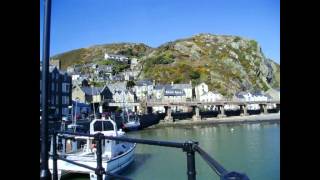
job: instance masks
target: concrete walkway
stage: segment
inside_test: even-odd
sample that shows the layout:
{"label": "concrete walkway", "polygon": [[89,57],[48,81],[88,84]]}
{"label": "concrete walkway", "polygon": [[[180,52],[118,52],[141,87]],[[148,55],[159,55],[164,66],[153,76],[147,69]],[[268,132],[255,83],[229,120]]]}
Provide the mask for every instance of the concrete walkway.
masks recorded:
{"label": "concrete walkway", "polygon": [[178,120],[172,123],[168,122],[160,121],[160,123],[150,127],[150,128],[167,127],[187,126],[192,125],[199,125],[214,124],[231,123],[235,123],[254,122],[280,122],[280,113],[271,113],[269,114],[250,115],[246,116],[234,116],[219,118],[215,117],[209,118],[203,118],[199,121],[192,121],[192,119],[182,120]]}

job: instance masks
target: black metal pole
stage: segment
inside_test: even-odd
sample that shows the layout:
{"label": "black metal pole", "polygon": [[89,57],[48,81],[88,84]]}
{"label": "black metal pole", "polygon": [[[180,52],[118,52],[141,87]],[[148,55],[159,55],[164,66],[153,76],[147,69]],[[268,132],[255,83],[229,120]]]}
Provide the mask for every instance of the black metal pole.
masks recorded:
{"label": "black metal pole", "polygon": [[56,180],[58,180],[57,164],[57,142],[56,144],[57,140],[57,136],[56,132],[53,132],[52,137],[52,139],[53,143],[52,141],[53,146],[52,149],[53,147],[52,151],[53,159],[52,157],[53,161],[53,173],[52,177],[54,177],[51,179]]}
{"label": "black metal pole", "polygon": [[193,151],[189,152],[187,152],[187,168],[188,180],[195,180],[196,178],[195,163],[195,152]]}
{"label": "black metal pole", "polygon": [[193,147],[197,144],[197,142],[189,141],[185,142],[183,150],[184,151],[185,151],[187,155],[187,172],[188,180],[196,180],[196,176],[195,161],[195,151]]}
{"label": "black metal pole", "polygon": [[42,141],[41,144],[41,159],[42,165],[41,163],[40,178],[42,180],[46,180],[51,179],[51,174],[48,167],[48,153],[49,155],[48,148],[48,96],[48,82],[49,64],[49,60],[50,38],[50,31],[51,9],[51,0],[45,0],[45,5],[44,32],[43,54],[42,63],[42,82],[41,87],[42,98],[41,100],[42,104],[41,108],[42,108],[41,132]]}
{"label": "black metal pole", "polygon": [[95,135],[96,147],[97,163],[97,167],[95,172],[97,176],[97,180],[102,180],[104,172],[104,169],[102,165],[102,144],[103,136],[105,136],[101,133],[99,133]]}

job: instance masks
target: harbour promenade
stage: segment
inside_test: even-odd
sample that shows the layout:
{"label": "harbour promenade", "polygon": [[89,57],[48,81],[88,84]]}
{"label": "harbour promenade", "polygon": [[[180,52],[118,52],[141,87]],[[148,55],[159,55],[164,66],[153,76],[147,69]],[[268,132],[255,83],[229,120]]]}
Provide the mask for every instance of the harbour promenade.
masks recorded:
{"label": "harbour promenade", "polygon": [[164,121],[160,121],[159,124],[149,127],[150,128],[172,127],[186,126],[195,125],[208,125],[217,124],[238,123],[249,123],[270,122],[280,122],[280,112],[277,113],[263,114],[252,115],[248,116],[233,116],[220,118],[216,117],[203,118],[201,121],[193,121],[190,119],[181,120],[173,122]]}
{"label": "harbour promenade", "polygon": [[268,114],[268,107],[274,107],[270,109],[272,109],[277,110],[275,111],[280,112],[280,101],[276,101],[272,100],[273,101],[218,101],[212,102],[190,101],[179,102],[159,101],[147,101],[146,104],[149,113],[153,111],[152,108],[156,106],[164,106],[166,115],[164,119],[167,122],[174,122],[172,115],[172,110],[174,106],[178,106],[191,107],[193,112],[192,120],[195,121],[200,121],[203,119],[200,114],[200,108],[206,106],[213,106],[217,107],[218,113],[218,118],[222,118],[226,117],[225,108],[227,105],[230,106],[238,106],[240,110],[240,116],[247,116],[249,115],[248,110],[248,106],[254,104],[259,105],[259,109],[261,114]]}

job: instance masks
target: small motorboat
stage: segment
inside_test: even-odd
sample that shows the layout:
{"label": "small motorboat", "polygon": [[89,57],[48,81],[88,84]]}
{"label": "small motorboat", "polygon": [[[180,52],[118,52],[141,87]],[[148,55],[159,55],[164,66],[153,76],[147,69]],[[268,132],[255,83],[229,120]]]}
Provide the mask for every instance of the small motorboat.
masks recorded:
{"label": "small motorboat", "polygon": [[[135,143],[122,142],[105,139],[102,143],[102,165],[106,172],[112,173],[116,174],[125,169],[134,159],[134,152],[136,145]],[[69,135],[77,141],[66,140],[69,142],[63,141],[61,151],[57,153],[63,156],[67,159],[79,163],[95,168],[97,165],[96,149],[95,144],[93,137],[77,136]],[[90,124],[90,134],[93,135],[97,133],[101,133],[106,136],[110,136],[119,137],[125,136],[125,132],[118,130],[115,122],[109,118],[106,120],[105,118],[99,119],[94,119]],[[57,161],[57,166],[59,178],[63,175],[71,173],[82,174],[90,174],[90,180],[96,179],[96,175],[94,171],[85,168],[60,160]],[[52,160],[50,157],[49,162],[49,168],[52,172]],[[105,176],[102,178],[105,179]]]}
{"label": "small motorboat", "polygon": [[138,116],[135,114],[131,113],[127,113],[127,117],[123,117],[122,123],[122,127],[124,131],[133,131],[141,129],[140,121]]}

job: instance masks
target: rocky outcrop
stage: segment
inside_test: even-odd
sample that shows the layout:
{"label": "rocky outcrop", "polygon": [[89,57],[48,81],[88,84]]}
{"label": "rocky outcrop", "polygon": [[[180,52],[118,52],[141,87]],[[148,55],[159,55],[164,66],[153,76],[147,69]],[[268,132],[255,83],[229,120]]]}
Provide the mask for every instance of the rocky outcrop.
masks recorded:
{"label": "rocky outcrop", "polygon": [[131,57],[138,57],[142,68],[139,78],[142,79],[146,78],[156,80],[157,83],[168,83],[172,82],[179,83],[187,83],[191,80],[194,85],[203,82],[208,84],[210,89],[217,91],[224,95],[231,95],[240,90],[252,90],[256,89],[263,90],[280,87],[280,65],[269,59],[264,56],[262,49],[256,41],[235,36],[225,36],[209,34],[199,34],[189,38],[181,39],[163,44],[157,48],[152,48],[144,44],[126,43],[103,45],[95,46],[88,48],[71,51],[54,57],[61,60],[64,68],[73,64],[78,64],[95,61],[103,58],[104,53],[111,53],[122,54]]}

